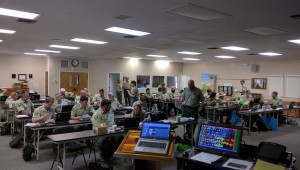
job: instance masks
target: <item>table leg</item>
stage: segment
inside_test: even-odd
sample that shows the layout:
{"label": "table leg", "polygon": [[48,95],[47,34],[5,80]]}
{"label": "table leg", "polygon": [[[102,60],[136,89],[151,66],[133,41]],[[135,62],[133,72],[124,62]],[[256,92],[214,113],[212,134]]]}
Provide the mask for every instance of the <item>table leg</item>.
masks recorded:
{"label": "table leg", "polygon": [[57,145],[57,155],[56,159],[57,165],[57,170],[61,167],[59,167],[60,159],[60,148],[58,143]]}
{"label": "table leg", "polygon": [[251,126],[251,115],[249,115],[249,126],[248,133],[250,136]]}
{"label": "table leg", "polygon": [[65,166],[66,167],[65,161],[66,149],[66,143],[64,143],[63,146],[63,168],[61,169],[65,168],[66,170]]}
{"label": "table leg", "polygon": [[190,127],[192,128],[191,131],[192,132],[191,139],[191,146],[193,146],[194,134],[194,126],[193,128],[194,124],[193,122]]}
{"label": "table leg", "polygon": [[26,144],[26,139],[25,141],[26,137],[26,126],[24,126],[23,140],[24,147]]}
{"label": "table leg", "polygon": [[40,131],[38,128],[37,133],[37,146],[36,144],[37,150],[37,161],[39,161],[39,145],[40,135]]}

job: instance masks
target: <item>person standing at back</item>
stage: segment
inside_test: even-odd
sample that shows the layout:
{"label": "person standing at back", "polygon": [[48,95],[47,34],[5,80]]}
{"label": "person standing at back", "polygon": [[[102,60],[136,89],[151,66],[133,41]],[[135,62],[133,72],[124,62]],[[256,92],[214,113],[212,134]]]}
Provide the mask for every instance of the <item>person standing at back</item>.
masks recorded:
{"label": "person standing at back", "polygon": [[116,95],[117,93],[117,98],[120,104],[121,103],[122,105],[122,87],[121,80],[117,80],[117,88]]}
{"label": "person standing at back", "polygon": [[129,78],[127,77],[125,77],[125,81],[123,83],[123,88],[125,103],[125,105],[128,106],[131,104],[130,98],[129,94],[130,88]]}
{"label": "person standing at back", "polygon": [[129,94],[131,98],[130,101],[131,99],[131,106],[132,106],[134,102],[138,101],[139,95],[139,91],[136,85],[136,81],[131,81],[131,85],[130,83],[131,87],[131,90]]}
{"label": "person standing at back", "polygon": [[[183,109],[183,117],[192,117],[195,119],[195,123],[193,125],[193,133],[197,124],[198,118],[198,113],[200,110],[200,102],[202,102],[204,101],[204,97],[202,92],[199,88],[195,87],[194,80],[189,80],[188,83],[188,88],[185,89],[183,93],[179,102],[180,103],[182,103]],[[192,130],[189,124],[186,127],[186,131],[189,135],[189,137],[191,140],[194,134],[192,134]]]}

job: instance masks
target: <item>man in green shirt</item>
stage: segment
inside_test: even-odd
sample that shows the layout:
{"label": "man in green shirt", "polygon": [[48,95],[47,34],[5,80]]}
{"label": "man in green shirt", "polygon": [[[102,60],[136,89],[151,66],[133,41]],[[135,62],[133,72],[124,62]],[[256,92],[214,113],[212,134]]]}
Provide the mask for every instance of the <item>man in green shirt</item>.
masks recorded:
{"label": "man in green shirt", "polygon": [[123,83],[123,87],[121,88],[123,88],[125,103],[125,105],[128,106],[131,104],[129,92],[130,90],[130,85],[129,78],[127,77],[125,77],[125,81]]}
{"label": "man in green shirt", "polygon": [[55,99],[53,104],[52,107],[55,111],[56,112],[61,112],[62,106],[63,105],[70,104],[70,105],[75,103],[72,101],[67,100],[69,99],[63,98],[64,97],[60,94],[62,93],[56,93],[55,95]]}
{"label": "man in green shirt", "polygon": [[274,91],[273,90],[271,97],[273,98],[270,100],[270,104],[273,106],[276,106],[277,107],[282,105],[283,104],[282,101],[283,100],[278,97],[278,92]]}
{"label": "man in green shirt", "polygon": [[122,87],[121,80],[117,80],[117,88],[116,92],[118,101],[122,104],[122,94],[123,88]]}
{"label": "man in green shirt", "polygon": [[18,94],[16,92],[12,92],[10,96],[6,99],[5,104],[7,106],[10,108],[14,108],[17,100],[18,98]]}
{"label": "man in green shirt", "polygon": [[86,115],[87,114],[91,115],[94,114],[95,110],[94,111],[93,105],[92,107],[89,103],[88,105],[88,97],[84,96],[81,96],[80,98],[80,102],[73,107],[71,113],[71,119],[74,120],[80,120],[82,116]]}
{"label": "man in green shirt", "polygon": [[132,106],[134,102],[138,101],[139,95],[139,91],[136,85],[136,81],[131,81],[131,90],[129,94],[131,98],[130,101],[131,99],[131,106]]}
{"label": "man in green shirt", "polygon": [[114,125],[114,115],[111,111],[110,113],[111,105],[111,101],[107,99],[105,99],[101,101],[101,104],[99,108],[93,115],[91,119],[94,128],[95,127],[102,123],[106,123],[107,128],[108,127],[112,127],[110,126]]}
{"label": "man in green shirt", "polygon": [[87,97],[88,98],[88,102],[90,105],[90,99],[87,95],[86,91],[85,90],[81,90],[80,93],[80,95],[75,98],[75,102],[78,103],[80,102],[80,98],[83,96]]}
{"label": "man in green shirt", "polygon": [[168,103],[168,112],[169,114],[172,109],[173,109],[176,116],[177,114],[177,108],[175,107],[175,103],[174,103],[176,99],[177,100],[178,100],[180,96],[181,95],[177,92],[175,87],[171,87],[171,91],[169,92],[168,93],[169,99],[173,101],[174,101],[173,103]]}
{"label": "man in green shirt", "polygon": [[26,115],[31,116],[34,111],[34,106],[32,102],[31,102],[29,98],[30,96],[29,97],[29,92],[25,92],[24,90],[21,94],[21,97],[18,101],[17,99],[16,105],[16,109],[18,114]]}
{"label": "man in green shirt", "polygon": [[95,94],[92,100],[92,104],[99,106],[102,100],[106,99],[104,92],[104,89],[100,89],[98,94]]}
{"label": "man in green shirt", "polygon": [[[180,103],[182,103],[183,109],[183,117],[192,117],[195,119],[195,123],[193,125],[193,133],[197,124],[198,118],[198,112],[200,112],[200,102],[202,102],[204,101],[204,97],[201,90],[199,88],[195,87],[194,81],[193,80],[189,80],[188,83],[188,88],[185,89],[183,93],[179,102]],[[187,133],[188,132],[190,140],[191,139],[194,134],[192,134],[190,125],[187,125],[186,128]]]}
{"label": "man in green shirt", "polygon": [[38,107],[39,108],[36,108],[33,114],[32,121],[33,123],[38,122],[45,122],[49,120],[54,118],[55,114],[55,112],[52,106],[54,102],[54,99],[51,97],[47,97],[44,104],[43,105]]}

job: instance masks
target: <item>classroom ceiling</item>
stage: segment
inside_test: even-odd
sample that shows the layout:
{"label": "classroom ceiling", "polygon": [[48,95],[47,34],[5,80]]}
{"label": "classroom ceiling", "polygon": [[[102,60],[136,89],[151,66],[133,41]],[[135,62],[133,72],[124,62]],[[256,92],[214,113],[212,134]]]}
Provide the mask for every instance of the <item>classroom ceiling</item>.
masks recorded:
{"label": "classroom ceiling", "polygon": [[[300,19],[289,17],[300,13],[300,0],[294,0],[178,0],[60,0],[0,0],[0,8],[5,8],[41,14],[35,24],[17,22],[17,18],[9,17],[0,15],[0,28],[16,30],[16,34],[0,34],[0,39],[4,40],[0,44],[0,56],[18,56],[33,52],[37,49],[58,50],[63,51],[59,54],[50,54],[49,57],[94,58],[111,58],[134,57],[152,60],[158,60],[145,55],[152,54],[169,56],[163,60],[181,62],[191,62],[182,60],[182,58],[198,58],[202,60],[195,62],[228,61],[224,59],[218,59],[213,56],[226,55],[237,57],[229,61],[237,60],[241,61],[261,59],[267,60],[272,59],[300,58],[300,45],[286,41],[293,39],[300,39]],[[113,26],[144,31],[152,34],[133,38],[124,38],[124,34],[110,32],[103,30]],[[83,38],[109,42],[103,45],[99,45],[75,42],[69,40],[73,38]],[[191,8],[185,10],[180,8],[178,12],[197,14],[200,19],[174,14],[172,9],[183,6]],[[48,46],[52,44],[68,45],[80,47],[80,50],[55,49]],[[246,51],[234,51],[218,49],[224,46],[237,46],[251,49]],[[284,55],[269,57],[256,54],[263,52],[276,52]],[[194,56],[178,54],[177,51],[190,51],[202,53]],[[263,31],[260,35],[250,31]]]}

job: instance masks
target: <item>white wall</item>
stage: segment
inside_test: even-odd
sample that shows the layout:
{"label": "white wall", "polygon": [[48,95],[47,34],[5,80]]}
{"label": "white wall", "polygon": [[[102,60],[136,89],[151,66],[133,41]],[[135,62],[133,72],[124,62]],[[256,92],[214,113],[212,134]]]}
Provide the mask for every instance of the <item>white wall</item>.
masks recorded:
{"label": "white wall", "polygon": [[[45,71],[47,71],[46,65],[47,61],[47,57],[36,57],[24,56],[20,57],[10,56],[0,56],[0,87],[8,88],[12,88],[13,83],[18,83],[18,74],[25,74],[27,75],[27,79],[29,83],[29,88],[41,94],[45,94]],[[16,73],[16,79],[12,79],[11,75]],[[29,80],[29,75],[27,74],[32,74],[34,78],[30,79]]]}
{"label": "white wall", "polygon": [[[187,63],[183,64],[183,74],[190,75],[191,79],[195,80],[197,86],[200,86],[201,74],[206,73],[211,73],[217,75],[217,86],[222,85],[225,83],[231,83],[240,90],[240,80],[245,78],[246,84],[251,91],[252,92],[262,93],[266,97],[268,97],[268,89],[263,90],[259,89],[251,89],[251,78],[266,78],[270,75],[285,75],[289,74],[300,75],[300,59],[295,59],[293,60],[270,60],[266,61],[233,62],[205,63],[189,64]],[[259,65],[259,71],[256,73],[251,72],[250,67],[251,64],[255,64]],[[285,98],[285,100],[296,100],[291,98]],[[247,62],[249,66],[244,65]],[[300,101],[298,98],[297,101]]]}

